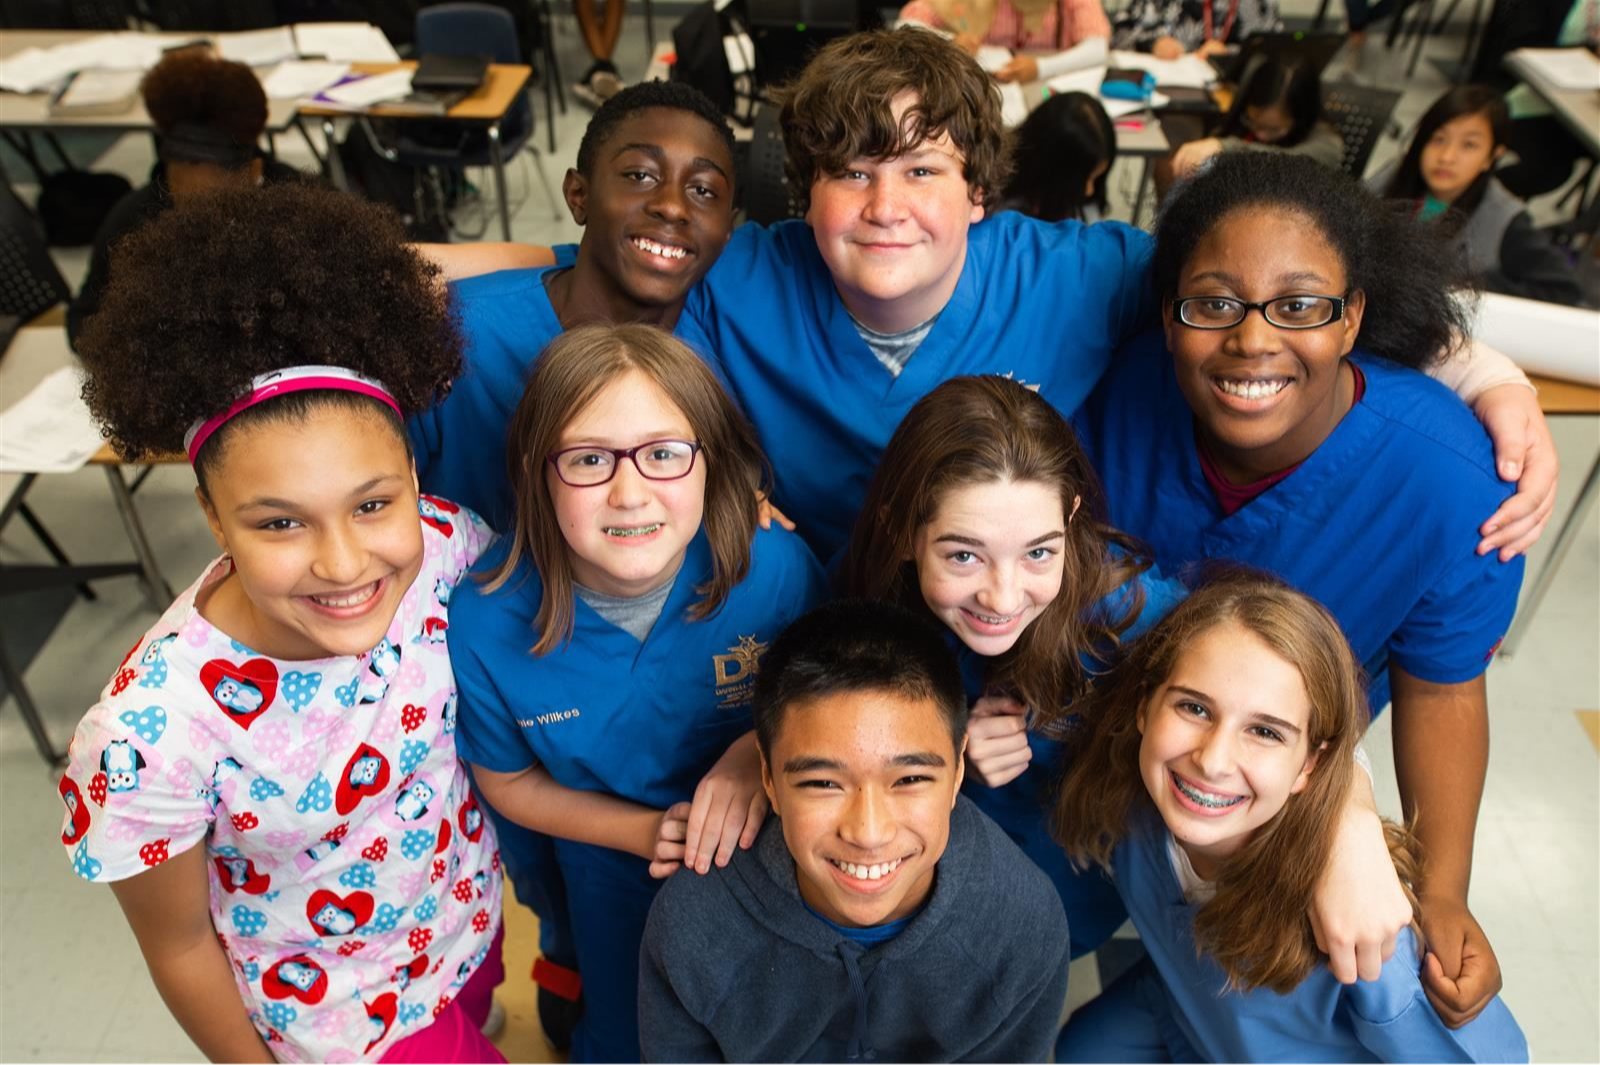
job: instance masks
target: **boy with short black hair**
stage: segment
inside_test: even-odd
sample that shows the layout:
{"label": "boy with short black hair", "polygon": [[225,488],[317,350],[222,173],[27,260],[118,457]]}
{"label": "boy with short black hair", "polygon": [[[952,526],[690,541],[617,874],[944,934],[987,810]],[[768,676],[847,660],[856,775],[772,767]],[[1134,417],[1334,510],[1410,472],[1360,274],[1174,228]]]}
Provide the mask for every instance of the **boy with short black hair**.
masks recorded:
{"label": "boy with short black hair", "polygon": [[921,618],[891,604],[844,600],[816,609],[789,626],[765,655],[754,693],[754,715],[771,814],[753,848],[705,876],[673,876],[658,894],[647,925],[641,961],[640,1026],[645,1060],[1046,1060],[1054,1043],[1067,983],[1069,948],[1066,918],[1049,879],[960,792],[968,710],[958,669],[940,633]]}

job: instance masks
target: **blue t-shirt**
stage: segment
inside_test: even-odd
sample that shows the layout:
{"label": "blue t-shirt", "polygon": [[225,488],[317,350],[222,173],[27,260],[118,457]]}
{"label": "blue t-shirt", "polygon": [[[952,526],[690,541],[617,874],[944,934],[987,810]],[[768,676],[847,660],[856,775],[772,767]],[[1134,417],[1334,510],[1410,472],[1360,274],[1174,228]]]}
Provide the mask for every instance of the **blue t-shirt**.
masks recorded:
{"label": "blue t-shirt", "polygon": [[[1136,813],[1134,826],[1113,852],[1113,877],[1159,975],[1169,1014],[1158,1027],[1174,1025],[1188,1047],[1174,1047],[1173,1060],[1232,1061],[1331,1061],[1527,1062],[1529,1051],[1523,1034],[1503,1001],[1496,996],[1476,1019],[1459,1029],[1448,1029],[1427,999],[1421,980],[1418,942],[1410,927],[1404,930],[1377,980],[1342,985],[1323,964],[1287,995],[1261,988],[1245,992],[1229,989],[1226,974],[1208,955],[1198,955],[1192,938],[1196,907],[1186,902],[1167,849],[1168,830],[1150,810]],[[1178,1056],[1192,1049],[1199,1057]]]}
{"label": "blue t-shirt", "polygon": [[[754,535],[749,571],[712,618],[690,622],[685,611],[701,598],[695,589],[711,576],[711,555],[703,528],[694,538],[662,614],[643,642],[607,621],[575,597],[572,640],[541,658],[528,653],[537,637],[533,624],[542,596],[542,582],[526,558],[500,588],[488,594],[480,580],[463,580],[451,604],[450,652],[459,694],[458,746],[463,759],[496,772],[511,773],[539,764],[566,787],[605,792],[659,809],[690,799],[698,782],[732,742],[752,729],[750,701],[761,654],[790,621],[824,598],[826,588],[819,565],[799,537],[777,528]],[[504,538],[472,570],[474,577],[495,571],[509,548]]]}
{"label": "blue t-shirt", "polygon": [[802,903],[811,914],[828,927],[866,949],[871,949],[895,938],[914,920],[920,910],[906,917],[875,926],[863,927],[848,927],[837,924],[817,911],[802,899]]}
{"label": "blue t-shirt", "polygon": [[1156,306],[1149,281],[1150,237],[1121,223],[1043,223],[1014,212],[1003,212],[970,228],[966,259],[955,291],[928,335],[897,377],[875,358],[842,303],[808,225],[792,220],[767,228],[747,224],[735,231],[718,262],[686,302],[677,333],[711,360],[754,425],[775,472],[775,500],[825,563],[845,544],[879,458],[893,431],[916,400],[950,377],[973,374],[1003,374],[1034,388],[1062,412],[1072,413],[1101,376],[1116,345],[1153,320]]}
{"label": "blue t-shirt", "polygon": [[1230,516],[1224,514],[1201,469],[1192,411],[1179,388],[1162,333],[1150,332],[1127,347],[1074,421],[1106,488],[1112,524],[1144,540],[1169,574],[1199,560],[1228,558],[1270,571],[1322,602],[1336,618],[1371,678],[1370,705],[1380,711],[1389,701],[1388,663],[1391,659],[1413,675],[1433,683],[1458,683],[1481,675],[1513,616],[1524,568],[1521,557],[1508,564],[1476,553],[1479,525],[1513,490],[1496,475],[1491,444],[1474,416],[1451,391],[1424,375],[1360,353],[1353,356],[1367,379],[1365,393],[1318,448],[1294,472]]}
{"label": "blue t-shirt", "polygon": [[421,490],[454,500],[478,512],[495,530],[510,531],[514,522],[514,500],[507,473],[506,438],[509,424],[523,393],[532,362],[562,329],[545,288],[546,275],[563,267],[505,270],[452,282],[449,293],[459,311],[466,344],[463,372],[444,401],[412,417],[408,423]]}

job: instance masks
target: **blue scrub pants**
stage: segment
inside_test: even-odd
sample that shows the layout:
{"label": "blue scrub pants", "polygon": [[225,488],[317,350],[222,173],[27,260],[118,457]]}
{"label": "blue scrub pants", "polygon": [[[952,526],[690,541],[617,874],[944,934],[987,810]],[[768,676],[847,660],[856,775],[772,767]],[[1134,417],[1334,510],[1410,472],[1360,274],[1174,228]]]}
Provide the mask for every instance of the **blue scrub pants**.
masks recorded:
{"label": "blue scrub pants", "polygon": [[1056,1063],[1079,1062],[1197,1062],[1202,1061],[1172,1017],[1170,1005],[1152,961],[1147,957],[1123,974],[1093,1000],[1076,1010],[1063,1028],[1056,1043]]}
{"label": "blue scrub pants", "polygon": [[558,839],[553,842],[565,886],[584,989],[585,1010],[574,1032],[569,1062],[639,1062],[641,1054],[638,1026],[639,958],[648,911],[662,882],[649,878],[647,861],[619,851]]}
{"label": "blue scrub pants", "polygon": [[551,838],[509,821],[480,797],[480,806],[489,812],[498,836],[502,864],[513,885],[518,901],[530,908],[539,919],[539,951],[549,962],[578,971],[578,957],[567,904],[566,889],[556,858],[554,843]]}

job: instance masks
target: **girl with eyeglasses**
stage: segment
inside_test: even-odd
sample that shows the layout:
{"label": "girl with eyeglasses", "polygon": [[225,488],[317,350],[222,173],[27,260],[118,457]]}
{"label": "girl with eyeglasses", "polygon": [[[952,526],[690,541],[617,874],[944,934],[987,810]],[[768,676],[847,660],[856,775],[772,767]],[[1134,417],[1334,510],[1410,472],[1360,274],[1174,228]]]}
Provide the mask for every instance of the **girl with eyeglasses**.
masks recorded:
{"label": "girl with eyeglasses", "polygon": [[[1481,1010],[1500,988],[1499,964],[1467,904],[1474,830],[1488,756],[1488,712],[1483,674],[1514,612],[1524,565],[1478,553],[1472,515],[1495,508],[1506,495],[1484,430],[1450,391],[1418,371],[1461,347],[1471,320],[1467,284],[1456,256],[1437,231],[1393,210],[1349,178],[1302,157],[1256,154],[1224,157],[1179,190],[1160,219],[1154,268],[1166,327],[1131,344],[1078,416],[1085,445],[1104,477],[1112,522],[1147,541],[1164,571],[1225,556],[1277,573],[1330,608],[1371,678],[1369,701],[1375,714],[1393,700],[1396,771],[1403,803],[1430,860],[1419,890],[1421,928],[1433,959],[1424,972],[1429,995],[1447,1021],[1460,1025]],[[1374,977],[1378,959],[1362,957],[1360,975]]]}
{"label": "girl with eyeglasses", "polygon": [[515,495],[515,528],[480,560],[452,603],[452,659],[460,692],[459,748],[486,800],[507,819],[554,838],[575,936],[585,1009],[572,1038],[571,1061],[638,1061],[637,996],[639,948],[658,880],[685,866],[702,873],[753,842],[767,810],[749,707],[763,650],[789,622],[824,597],[822,570],[800,537],[781,529],[757,530],[757,498],[766,463],[746,423],[705,364],[682,343],[648,325],[592,326],[566,331],[540,355],[509,429],[507,470]]}

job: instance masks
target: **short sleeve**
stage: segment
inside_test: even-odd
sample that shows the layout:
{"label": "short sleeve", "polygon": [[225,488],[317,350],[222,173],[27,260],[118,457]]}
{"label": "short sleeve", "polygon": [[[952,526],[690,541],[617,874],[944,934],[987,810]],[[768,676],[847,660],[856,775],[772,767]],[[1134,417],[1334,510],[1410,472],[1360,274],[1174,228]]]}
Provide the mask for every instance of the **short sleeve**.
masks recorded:
{"label": "short sleeve", "polygon": [[1159,303],[1155,293],[1152,268],[1154,245],[1150,234],[1119,222],[1104,222],[1082,227],[1083,246],[1079,262],[1071,265],[1073,287],[1080,289],[1087,283],[1089,290],[1079,306],[1102,306],[1106,315],[1106,335],[1112,345],[1119,346],[1145,330],[1158,324]]}
{"label": "short sleeve", "polygon": [[1458,683],[1478,677],[1487,667],[1514,614],[1525,567],[1524,557],[1503,564],[1492,554],[1483,557],[1472,554],[1450,569],[1424,594],[1390,640],[1390,657],[1408,673],[1432,683]]}
{"label": "short sleeve", "polygon": [[501,773],[519,772],[537,764],[516,719],[513,706],[495,683],[494,675],[478,652],[486,649],[493,653],[496,642],[468,641],[452,638],[450,648],[458,696],[457,748],[460,755],[467,762]]}
{"label": "short sleeve", "polygon": [[71,744],[67,769],[58,784],[58,793],[66,808],[61,838],[77,875],[92,882],[110,882],[130,878],[202,842],[214,817],[206,778],[213,764],[191,748],[183,710],[165,705],[163,694],[130,682],[131,670],[121,668],[100,700],[80,722]]}

